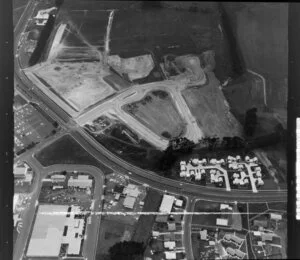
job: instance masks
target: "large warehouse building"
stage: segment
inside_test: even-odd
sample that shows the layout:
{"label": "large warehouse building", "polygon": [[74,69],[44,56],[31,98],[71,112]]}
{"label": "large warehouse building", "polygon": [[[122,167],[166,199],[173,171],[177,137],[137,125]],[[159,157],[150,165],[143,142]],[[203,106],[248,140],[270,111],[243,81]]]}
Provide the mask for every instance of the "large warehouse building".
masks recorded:
{"label": "large warehouse building", "polygon": [[63,243],[66,247],[66,255],[79,255],[80,253],[84,230],[84,219],[74,215],[81,213],[78,206],[59,205],[40,205],[37,214],[27,252],[27,257],[58,257]]}

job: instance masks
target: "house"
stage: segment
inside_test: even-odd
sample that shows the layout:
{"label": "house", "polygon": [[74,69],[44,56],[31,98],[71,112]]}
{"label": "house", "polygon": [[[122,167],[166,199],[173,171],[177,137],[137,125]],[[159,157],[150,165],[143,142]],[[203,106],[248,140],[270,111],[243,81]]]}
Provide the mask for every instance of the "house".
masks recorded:
{"label": "house", "polygon": [[277,213],[270,213],[270,219],[272,220],[274,220],[279,221],[277,220],[282,220],[282,215]]}
{"label": "house", "polygon": [[176,252],[172,252],[174,251],[170,252],[166,251],[165,253],[164,251],[166,259],[176,259]]}
{"label": "house", "polygon": [[259,231],[254,231],[253,234],[255,236],[261,236],[261,232]]}
{"label": "house", "polygon": [[220,204],[220,209],[221,211],[227,209],[230,211],[232,211],[232,207],[227,204]]}
{"label": "house", "polygon": [[245,161],[248,162],[249,162],[250,158],[249,156],[245,156]]}
{"label": "house", "polygon": [[120,195],[122,194],[119,193],[115,194],[115,200],[118,201],[119,201],[120,197]]}
{"label": "house", "polygon": [[246,256],[246,254],[240,250],[239,249],[235,249],[235,255],[242,259]]}
{"label": "house", "polygon": [[168,223],[168,231],[175,231],[176,229],[176,223]]}
{"label": "house", "polygon": [[137,186],[133,184],[129,184],[128,186],[124,188],[123,193],[124,194],[131,197],[137,198],[139,196],[140,192]]}
{"label": "house", "polygon": [[68,183],[68,187],[72,187],[85,189],[93,187],[92,186],[92,181],[94,180],[90,179],[77,179],[73,178],[73,176],[69,178]]}
{"label": "house", "polygon": [[240,245],[241,244],[243,243],[244,239],[241,238],[237,236],[233,235],[232,234],[231,239],[232,241]]}
{"label": "house", "polygon": [[51,180],[54,182],[64,182],[66,178],[66,176],[61,174],[55,174],[51,176]]}
{"label": "house", "polygon": [[215,241],[209,241],[209,245],[211,246],[215,246]]}
{"label": "house", "polygon": [[157,231],[152,231],[152,236],[154,237],[158,237],[160,233]]}
{"label": "house", "polygon": [[228,226],[228,219],[218,218],[216,220],[216,225],[224,226]]}
{"label": "house", "polygon": [[127,196],[126,197],[123,203],[123,206],[130,209],[133,209],[136,199],[135,197]]}
{"label": "house", "polygon": [[257,243],[258,246],[262,246],[266,245],[266,243],[262,241],[258,241],[258,245]]}
{"label": "house", "polygon": [[176,246],[176,245],[175,241],[165,241],[164,243],[164,247],[170,250],[173,250]]}
{"label": "house", "polygon": [[262,239],[262,241],[272,241],[274,235],[271,233],[262,233],[262,237],[261,235]]}
{"label": "house", "polygon": [[235,254],[235,250],[233,248],[229,247],[228,248],[227,246],[226,251],[229,255],[234,256]]}
{"label": "house", "polygon": [[254,220],[253,225],[256,226],[267,228],[268,227],[268,223],[267,220]]}
{"label": "house", "polygon": [[200,239],[203,240],[207,240],[207,230],[205,229],[203,230],[201,230],[200,233]]}

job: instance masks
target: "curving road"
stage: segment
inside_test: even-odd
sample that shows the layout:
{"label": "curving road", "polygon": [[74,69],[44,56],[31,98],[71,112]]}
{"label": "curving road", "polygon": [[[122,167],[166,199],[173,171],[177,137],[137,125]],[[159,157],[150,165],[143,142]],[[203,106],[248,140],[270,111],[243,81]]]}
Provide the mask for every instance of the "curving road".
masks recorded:
{"label": "curving road", "polygon": [[[22,214],[23,227],[20,234],[18,236],[14,249],[14,260],[20,260],[24,256],[27,244],[29,243],[29,236],[31,232],[33,224],[33,220],[36,212],[36,208],[39,195],[41,191],[42,183],[42,179],[46,177],[48,174],[56,172],[67,171],[71,172],[75,171],[87,173],[93,176],[95,180],[95,186],[93,200],[95,201],[94,206],[92,212],[102,212],[102,204],[101,200],[103,192],[104,178],[104,174],[97,168],[92,166],[86,165],[66,165],[60,164],[54,165],[47,167],[43,167],[36,159],[31,156],[27,156],[24,160],[28,163],[35,173],[36,183],[34,189],[31,193],[31,201],[30,205]],[[96,254],[98,234],[100,226],[101,214],[92,214],[91,218],[92,220],[92,224],[87,225],[86,233],[88,238],[84,241],[83,250],[83,255],[89,259],[95,259]]]}
{"label": "curving road", "polygon": [[[188,183],[184,183],[159,176],[153,172],[142,169],[128,163],[119,158],[99,144],[72,120],[69,115],[29,80],[21,69],[19,55],[15,56],[15,76],[17,83],[17,88],[31,100],[36,100],[44,111],[48,113],[64,128],[69,131],[71,135],[82,147],[99,161],[115,171],[126,174],[131,173],[130,177],[142,183],[146,183],[152,187],[162,190],[187,196],[200,197],[204,199],[217,200],[221,198],[225,201],[231,202],[237,199],[248,202],[259,201],[267,202],[278,201],[282,201],[287,199],[287,191],[260,191],[256,194],[251,191],[233,191],[229,192],[222,189],[204,187],[194,184]],[[39,178],[39,185],[36,187],[28,213],[24,221],[23,229],[16,243],[14,255],[14,260],[20,260],[23,254],[35,211],[35,202],[39,194],[41,182]],[[91,166],[57,165],[41,169],[36,160],[28,158],[30,166],[36,171],[40,172],[41,176],[52,170],[72,169],[83,170],[93,174],[96,178],[100,178],[98,183],[101,183],[101,172],[97,169]],[[22,33],[25,30],[28,19],[32,16],[35,5],[35,1],[30,1],[28,4],[15,29],[15,54],[19,53],[18,43]],[[137,86],[130,89],[126,94],[122,93],[114,99],[105,103],[106,106],[117,101],[123,101],[119,104],[123,104],[131,100],[127,95],[137,90],[138,95],[143,96],[150,89],[147,83],[147,88],[142,86]],[[200,134],[199,130],[196,130],[195,120],[192,115],[187,115],[179,109],[180,114],[188,121],[188,126],[187,133],[189,137],[198,138]],[[182,101],[179,96],[180,87],[172,82],[163,82],[172,95],[178,108],[182,107]],[[77,123],[82,124],[99,115],[99,107],[90,110],[86,115],[77,118]],[[89,245],[84,249],[89,259],[94,259],[95,251],[93,251],[96,245],[95,240],[90,239]],[[93,230],[89,230],[89,236],[95,239],[97,227]],[[185,230],[188,230],[189,217],[185,217]],[[184,241],[185,245],[189,244],[188,232]],[[158,138],[150,134],[151,137]]]}

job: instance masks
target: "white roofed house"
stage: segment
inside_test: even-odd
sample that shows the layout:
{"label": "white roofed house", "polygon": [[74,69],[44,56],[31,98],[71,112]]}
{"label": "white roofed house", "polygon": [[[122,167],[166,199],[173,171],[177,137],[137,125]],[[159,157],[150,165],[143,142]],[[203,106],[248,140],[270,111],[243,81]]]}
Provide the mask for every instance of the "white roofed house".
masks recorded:
{"label": "white roofed house", "polygon": [[171,251],[166,251],[165,253],[164,251],[166,259],[176,259],[176,252],[173,251],[169,252]]}
{"label": "white roofed house", "polygon": [[282,220],[282,215],[277,213],[270,213],[270,219],[272,220],[274,220],[279,221],[277,220]]}
{"label": "white roofed house", "polygon": [[216,220],[216,225],[223,226],[228,226],[228,219],[218,218]]}
{"label": "white roofed house", "polygon": [[66,178],[66,176],[61,174],[55,174],[51,176],[51,180],[54,182],[64,182]]}

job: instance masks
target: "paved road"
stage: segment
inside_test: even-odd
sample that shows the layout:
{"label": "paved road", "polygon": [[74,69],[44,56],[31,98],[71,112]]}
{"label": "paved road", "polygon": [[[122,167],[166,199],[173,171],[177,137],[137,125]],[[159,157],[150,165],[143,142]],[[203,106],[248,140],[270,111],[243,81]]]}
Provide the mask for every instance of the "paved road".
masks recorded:
{"label": "paved road", "polygon": [[[251,200],[261,200],[259,201],[267,200],[274,201],[287,195],[285,191],[260,192],[254,195],[252,192],[240,191],[233,191],[229,193],[219,189],[212,189],[205,187],[200,187],[197,185],[186,183],[181,184],[179,181],[172,180],[158,176],[155,173],[141,169],[126,162],[120,159],[100,145],[83,130],[77,128],[71,135],[90,153],[99,160],[104,162],[108,167],[119,170],[120,172],[128,174],[128,170],[132,172],[133,176],[141,180],[154,186],[158,185],[163,189],[170,189],[178,193],[183,192],[189,195],[204,196],[212,198],[217,198],[221,196],[230,200],[236,197]],[[58,119],[58,117],[64,118],[60,121],[63,121],[65,126],[70,129],[70,127],[66,122],[64,117],[65,113],[61,114],[61,109],[58,109],[58,113],[54,113]],[[57,111],[57,106],[52,100],[52,103],[46,103],[50,110]],[[31,15],[27,7],[24,12],[28,14],[21,17],[26,20]],[[167,81],[162,84],[162,86],[168,85],[176,88],[173,81],[169,82]],[[119,99],[125,98],[128,94],[120,93]],[[19,63],[17,62],[17,67],[16,74],[20,73]],[[146,86],[152,86],[157,88],[157,83],[151,83]],[[145,92],[149,89],[142,86],[138,87]],[[89,113],[95,113],[96,109],[92,109]],[[16,29],[19,33],[23,30],[20,29]],[[39,98],[41,92],[37,92]],[[137,86],[132,88],[136,90]],[[28,84],[28,81],[24,82]],[[42,96],[44,102],[44,96]]]}
{"label": "paved road", "polygon": [[195,184],[182,182],[163,177],[158,175],[153,172],[139,168],[128,163],[119,158],[116,158],[115,155],[101,146],[82,129],[78,129],[71,134],[78,141],[81,146],[102,163],[108,167],[118,172],[125,174],[133,173],[129,176],[143,183],[146,183],[152,187],[156,187],[162,190],[168,190],[175,193],[181,193],[188,196],[198,196],[209,199],[219,199],[221,196],[224,200],[233,201],[239,198],[248,201],[278,201],[283,198],[287,198],[287,191],[259,191],[257,194],[250,191],[233,190],[229,192],[223,189],[205,187]]}
{"label": "paved road", "polygon": [[[129,164],[114,155],[103,147],[81,129],[75,129],[71,134],[87,151],[100,161],[112,169],[128,175],[128,171],[132,172],[130,177],[158,189],[180,194],[181,193],[186,196],[197,196],[203,199],[216,200],[223,198],[225,202],[231,202],[237,199],[245,201],[265,201],[269,202],[286,200],[287,196],[287,191],[261,191],[255,194],[250,191],[234,191],[228,192],[224,190],[201,187],[199,185],[184,183],[159,176],[152,172],[144,170]],[[15,57],[15,76],[17,83],[17,88],[24,94],[31,99],[38,101],[42,109],[48,112],[64,128],[69,129],[73,122],[68,114],[36,87],[32,84],[24,74],[21,68],[19,59]],[[31,226],[34,214],[35,202],[38,196],[41,184],[39,183],[34,194],[28,213],[24,219],[24,224],[23,229],[16,243],[14,260],[19,260],[23,253]],[[32,15],[34,5],[34,1],[30,1],[27,6],[15,30],[15,53],[17,53],[17,45],[21,35],[25,28],[27,19]],[[92,118],[99,113],[98,109],[93,109],[89,112]],[[186,234],[184,240],[184,244],[189,244],[189,240],[190,235]],[[86,244],[91,244],[91,247],[95,248],[96,244],[94,241]],[[35,170],[40,170],[35,164],[30,166]],[[185,223],[187,227],[190,220],[187,215]],[[84,249],[86,253],[93,250],[88,247]],[[89,230],[91,237],[95,237],[95,233]],[[83,123],[87,118],[77,120]],[[120,100],[125,94],[118,96]],[[190,121],[194,124],[194,120],[190,117]],[[175,94],[175,102],[177,105],[176,98]],[[174,81],[172,86],[174,89]],[[130,91],[134,91],[133,87]]]}
{"label": "paved road", "polygon": [[[14,250],[14,260],[20,260],[24,255],[29,236],[32,229],[33,221],[35,213],[36,203],[38,199],[41,190],[42,182],[41,180],[49,174],[54,172],[69,171],[75,171],[87,173],[91,174],[95,179],[95,187],[94,194],[93,198],[95,202],[93,212],[102,212],[102,206],[101,199],[103,192],[104,176],[102,172],[97,168],[92,166],[84,165],[54,165],[47,167],[43,167],[36,159],[31,156],[27,156],[27,158],[24,158],[36,174],[36,184],[31,194],[32,196],[30,206],[24,211],[22,215],[23,223],[23,227],[17,239]],[[86,230],[87,238],[83,246],[83,255],[89,259],[95,259],[96,254],[98,234],[100,225],[101,215],[97,214],[92,214],[92,223],[88,225]]]}

